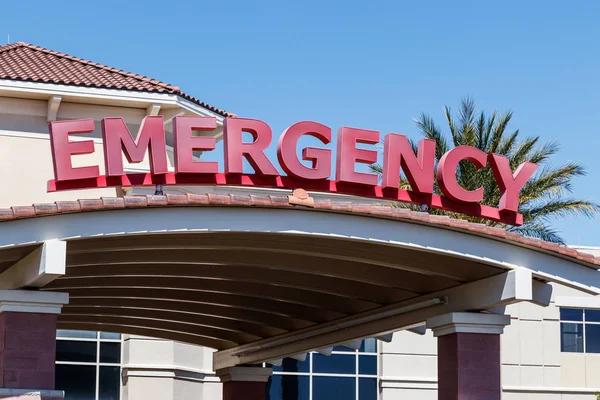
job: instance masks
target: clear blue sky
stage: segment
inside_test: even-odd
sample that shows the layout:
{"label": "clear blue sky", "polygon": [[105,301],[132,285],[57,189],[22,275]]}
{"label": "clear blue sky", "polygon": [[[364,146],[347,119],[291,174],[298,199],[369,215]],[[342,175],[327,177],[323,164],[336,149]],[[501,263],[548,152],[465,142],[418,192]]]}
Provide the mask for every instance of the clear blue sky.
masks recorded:
{"label": "clear blue sky", "polygon": [[[0,40],[24,41],[179,85],[186,92],[238,115],[266,120],[276,134],[298,120],[314,120],[336,128],[345,125],[418,136],[413,119],[426,111],[443,124],[442,105],[456,106],[464,96],[472,96],[484,111],[514,109],[513,128],[519,128],[523,135],[540,135],[545,140],[562,142],[563,150],[553,161],[556,165],[573,159],[587,167],[588,176],[575,182],[575,196],[600,202],[600,136],[598,120],[600,116],[600,2],[596,1],[377,1],[156,1],[99,1],[1,1]],[[570,244],[600,245],[600,218],[590,221],[581,218],[554,223]]]}

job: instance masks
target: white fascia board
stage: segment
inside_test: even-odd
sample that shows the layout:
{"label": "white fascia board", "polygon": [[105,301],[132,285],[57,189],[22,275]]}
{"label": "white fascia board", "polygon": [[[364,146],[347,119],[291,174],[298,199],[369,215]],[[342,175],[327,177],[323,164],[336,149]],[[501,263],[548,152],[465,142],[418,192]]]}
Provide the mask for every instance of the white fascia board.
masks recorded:
{"label": "white fascia board", "polygon": [[63,97],[63,101],[67,97],[87,98],[118,101],[136,103],[168,105],[175,105],[181,107],[194,114],[198,115],[216,117],[218,126],[223,124],[224,117],[177,95],[173,94],[145,92],[139,91],[131,91],[116,89],[94,88],[49,83],[29,82],[0,79],[0,91],[5,91],[19,93],[24,93],[39,94],[47,96],[57,95]]}
{"label": "white fascia board", "polygon": [[575,308],[596,309],[600,309],[600,296],[592,297],[584,297],[562,296],[557,296],[555,300],[555,305],[558,307],[570,307]]}

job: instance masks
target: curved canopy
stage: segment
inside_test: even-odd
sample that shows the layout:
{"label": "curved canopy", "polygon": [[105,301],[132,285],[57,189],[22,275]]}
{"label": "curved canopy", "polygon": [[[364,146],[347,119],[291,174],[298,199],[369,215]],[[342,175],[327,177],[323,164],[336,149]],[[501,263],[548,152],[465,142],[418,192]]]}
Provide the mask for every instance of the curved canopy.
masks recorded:
{"label": "curved canopy", "polygon": [[[505,232],[462,222],[453,227],[448,219],[386,207],[316,204],[316,209],[290,206],[286,198],[223,196],[154,196],[69,202],[0,211],[6,222],[0,223],[0,279],[45,241],[66,241],[66,273],[44,285],[41,290],[68,292],[70,299],[59,317],[59,328],[113,331],[158,337],[213,347],[232,357],[264,351],[304,337],[304,344],[262,354],[238,361],[255,361],[312,349],[346,340],[384,333],[414,325],[437,313],[470,309],[484,309],[518,300],[535,301],[536,286],[529,282],[530,298],[519,298],[517,281],[514,295],[506,298],[507,272],[526,271],[538,281],[558,281],[596,294],[600,281],[596,259],[538,241],[508,236]],[[502,282],[502,293],[493,291],[497,282]]]}

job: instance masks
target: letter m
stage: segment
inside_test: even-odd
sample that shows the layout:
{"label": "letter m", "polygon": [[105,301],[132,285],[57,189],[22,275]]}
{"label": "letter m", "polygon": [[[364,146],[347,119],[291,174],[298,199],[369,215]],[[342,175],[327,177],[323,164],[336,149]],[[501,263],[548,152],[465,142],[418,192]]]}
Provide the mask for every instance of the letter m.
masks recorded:
{"label": "letter m", "polygon": [[104,154],[105,159],[106,175],[111,176],[119,176],[124,174],[122,154],[124,154],[129,163],[138,163],[143,162],[147,149],[149,153],[150,167],[151,173],[156,174],[164,174],[168,172],[168,167],[166,153],[166,146],[164,126],[164,121],[162,116],[146,116],[142,122],[136,140],[134,140],[128,128],[122,118],[104,118],[102,121],[102,130]]}

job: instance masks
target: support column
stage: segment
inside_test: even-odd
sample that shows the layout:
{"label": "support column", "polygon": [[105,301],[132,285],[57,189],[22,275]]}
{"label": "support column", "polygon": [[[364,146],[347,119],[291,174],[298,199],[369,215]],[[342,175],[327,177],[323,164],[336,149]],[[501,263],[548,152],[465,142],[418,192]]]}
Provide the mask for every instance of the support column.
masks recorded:
{"label": "support column", "polygon": [[272,375],[272,369],[260,367],[232,367],[221,370],[217,370],[217,374],[220,378],[223,384],[223,400],[266,400],[266,385],[270,376]]}
{"label": "support column", "polygon": [[68,294],[64,293],[18,290],[0,290],[0,399],[56,400],[65,398],[63,392],[54,390],[55,386],[56,322],[62,306],[68,303]]}
{"label": "support column", "polygon": [[505,326],[510,324],[510,316],[506,315],[475,313],[463,313],[452,313],[432,318],[427,321],[427,327],[433,330],[434,336],[438,337],[438,400],[501,400],[501,384],[500,337]]}

